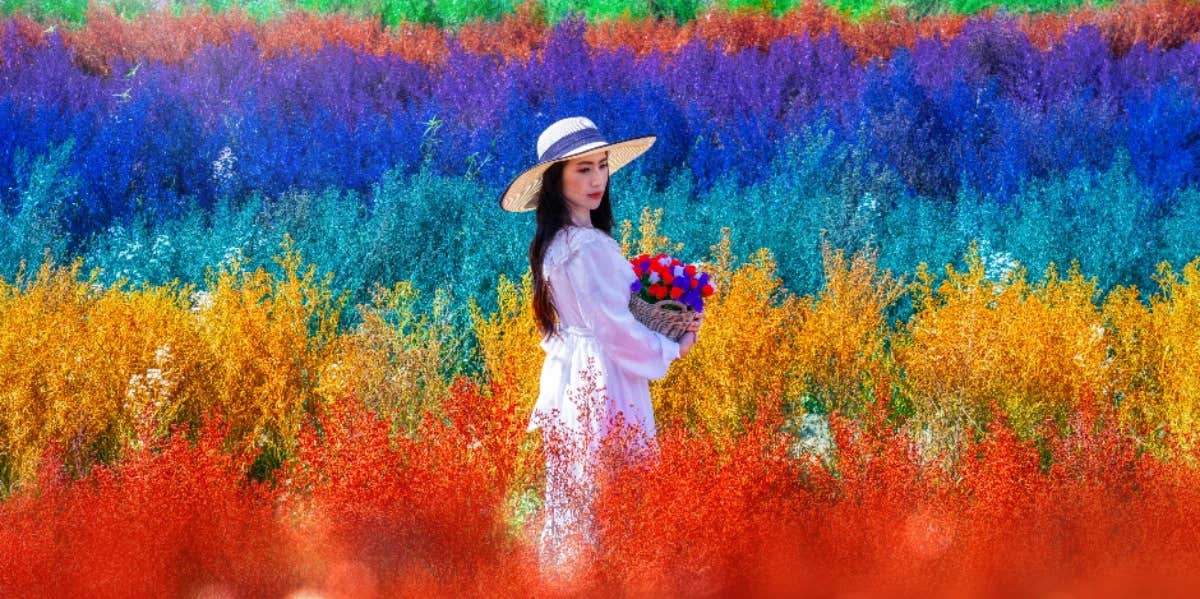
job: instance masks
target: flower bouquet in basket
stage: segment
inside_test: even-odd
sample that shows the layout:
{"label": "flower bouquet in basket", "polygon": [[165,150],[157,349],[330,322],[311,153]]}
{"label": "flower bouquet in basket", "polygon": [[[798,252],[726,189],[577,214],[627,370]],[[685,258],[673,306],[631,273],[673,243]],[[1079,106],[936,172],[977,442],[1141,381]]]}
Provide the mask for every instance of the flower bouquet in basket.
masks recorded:
{"label": "flower bouquet in basket", "polygon": [[703,312],[704,299],[713,294],[714,288],[709,275],[698,271],[696,264],[685,264],[676,258],[663,254],[652,256],[644,254],[630,260],[637,279],[631,286],[630,310],[636,319],[651,329],[677,341],[681,339],[697,313]]}

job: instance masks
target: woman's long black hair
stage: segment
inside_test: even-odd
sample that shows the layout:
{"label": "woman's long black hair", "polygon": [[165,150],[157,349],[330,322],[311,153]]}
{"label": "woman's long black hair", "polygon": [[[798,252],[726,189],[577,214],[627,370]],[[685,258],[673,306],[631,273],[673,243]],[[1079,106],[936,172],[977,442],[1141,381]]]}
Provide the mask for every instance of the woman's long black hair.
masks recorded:
{"label": "woman's long black hair", "polygon": [[[529,257],[532,274],[532,304],[535,323],[543,338],[553,333],[557,315],[551,300],[551,290],[542,270],[542,264],[546,249],[559,231],[570,224],[568,208],[562,193],[563,174],[567,161],[552,164],[542,175],[542,184],[539,192],[536,213],[537,228],[529,249]],[[590,213],[592,226],[610,235],[613,227],[613,217],[610,196],[611,178],[606,186],[599,206]]]}

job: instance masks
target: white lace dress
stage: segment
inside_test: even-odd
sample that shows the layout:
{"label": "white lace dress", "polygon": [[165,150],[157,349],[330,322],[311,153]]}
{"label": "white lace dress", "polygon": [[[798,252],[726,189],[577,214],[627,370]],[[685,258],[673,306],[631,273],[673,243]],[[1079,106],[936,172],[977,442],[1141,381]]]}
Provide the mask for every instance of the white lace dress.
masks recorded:
{"label": "white lace dress", "polygon": [[[551,288],[552,302],[559,318],[559,334],[544,339],[540,345],[546,354],[540,378],[539,394],[527,430],[542,428],[547,447],[547,483],[544,526],[541,539],[543,563],[559,565],[578,556],[578,538],[594,544],[590,516],[594,459],[601,440],[613,429],[619,412],[625,423],[634,425],[644,433],[640,440],[653,439],[656,433],[648,381],[664,377],[670,364],[679,357],[679,344],[639,323],[628,310],[630,287],[637,278],[616,241],[605,232],[591,228],[567,227],[559,231],[545,252],[542,270]],[[549,450],[552,438],[562,452]]]}

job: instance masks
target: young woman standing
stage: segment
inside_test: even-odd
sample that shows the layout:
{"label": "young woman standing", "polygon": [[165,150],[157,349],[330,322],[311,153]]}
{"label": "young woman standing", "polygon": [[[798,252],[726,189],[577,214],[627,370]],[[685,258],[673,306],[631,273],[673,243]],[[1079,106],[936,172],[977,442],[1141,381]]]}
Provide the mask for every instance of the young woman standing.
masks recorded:
{"label": "young woman standing", "polygon": [[613,222],[609,175],[647,151],[656,139],[651,135],[614,142],[605,141],[589,118],[573,117],[554,122],[538,137],[538,162],[513,180],[500,198],[500,207],[513,212],[536,211],[537,229],[528,251],[533,278],[533,312],[546,355],[540,379],[539,395],[527,430],[543,429],[547,459],[545,518],[540,547],[544,567],[569,568],[587,546],[596,544],[590,516],[590,501],[595,492],[596,460],[602,441],[622,423],[631,425],[643,441],[653,439],[656,433],[648,381],[662,378],[672,362],[687,354],[696,342],[702,319],[700,314],[678,342],[647,328],[634,318],[627,307],[636,276],[611,233]]}

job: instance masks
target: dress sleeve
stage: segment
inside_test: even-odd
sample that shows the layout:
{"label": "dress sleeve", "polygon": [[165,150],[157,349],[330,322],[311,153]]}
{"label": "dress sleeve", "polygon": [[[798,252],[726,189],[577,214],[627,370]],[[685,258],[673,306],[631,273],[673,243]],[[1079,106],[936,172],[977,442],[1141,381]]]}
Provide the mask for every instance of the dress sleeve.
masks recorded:
{"label": "dress sleeve", "polygon": [[600,241],[582,244],[566,266],[572,286],[580,303],[583,318],[594,333],[609,357],[625,372],[645,379],[656,380],[665,376],[670,363],[679,358],[680,344],[650,329],[634,318],[628,307],[631,285],[636,277],[629,264],[613,244]]}

